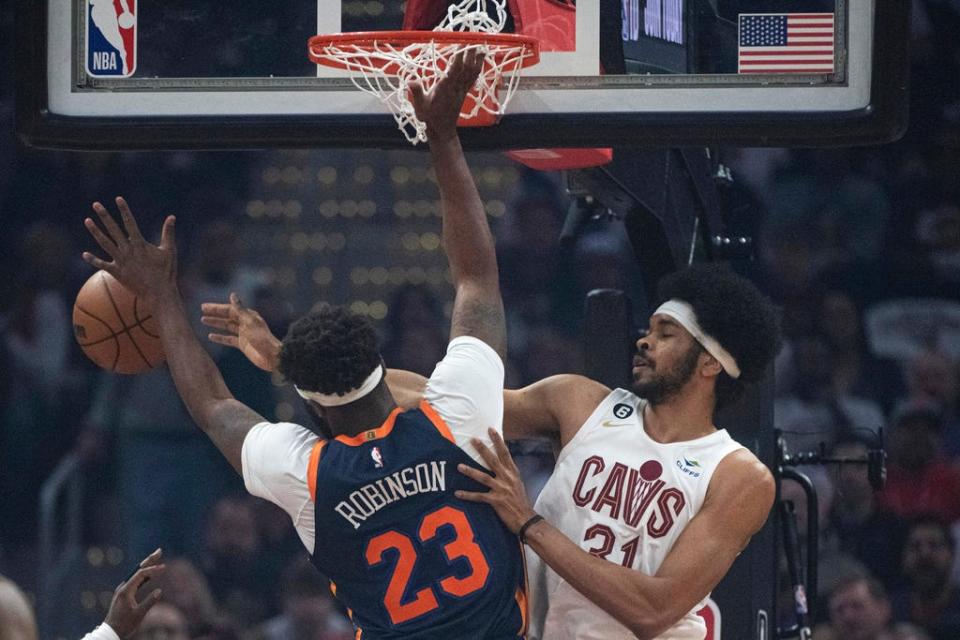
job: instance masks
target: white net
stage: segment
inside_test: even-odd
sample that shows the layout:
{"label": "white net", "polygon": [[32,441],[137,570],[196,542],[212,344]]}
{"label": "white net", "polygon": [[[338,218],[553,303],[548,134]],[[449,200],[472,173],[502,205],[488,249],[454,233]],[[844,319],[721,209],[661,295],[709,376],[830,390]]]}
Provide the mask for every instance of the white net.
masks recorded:
{"label": "white net", "polygon": [[[456,42],[432,40],[399,44],[397,40],[367,41],[360,43],[311,43],[311,53],[316,61],[328,60],[352,72],[351,79],[360,90],[376,96],[387,105],[404,135],[413,145],[427,141],[426,125],[417,118],[409,98],[408,86],[418,80],[427,94],[432,92],[438,81],[444,77],[455,56],[462,51],[483,50],[485,59],[483,68],[461,111],[461,120],[474,119],[492,123],[504,112],[517,87],[524,61],[534,55],[527,44],[512,42],[498,42],[492,38],[488,41]],[[506,21],[505,0],[465,0],[448,8],[447,15],[434,31],[445,31],[496,34],[502,30]]]}

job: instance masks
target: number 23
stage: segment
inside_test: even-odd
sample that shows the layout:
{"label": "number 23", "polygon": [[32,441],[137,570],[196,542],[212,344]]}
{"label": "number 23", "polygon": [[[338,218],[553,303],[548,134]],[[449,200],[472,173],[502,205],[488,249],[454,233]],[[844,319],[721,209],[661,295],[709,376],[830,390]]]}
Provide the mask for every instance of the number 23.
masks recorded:
{"label": "number 23", "polygon": [[[397,553],[395,567],[384,597],[384,604],[394,625],[406,622],[435,610],[439,605],[433,588],[428,586],[417,591],[409,601],[404,602],[404,596],[417,559],[417,552],[410,537],[397,531],[388,531],[371,539],[367,545],[365,555],[368,566],[375,567],[385,562],[384,555],[388,549],[395,549]],[[449,576],[439,580],[439,587],[443,592],[458,597],[464,597],[481,589],[486,583],[490,569],[482,550],[476,542],[473,530],[464,512],[451,506],[445,506],[428,514],[421,523],[417,536],[420,542],[425,543],[433,539],[441,527],[449,525],[453,527],[456,534],[455,538],[443,546],[444,553],[449,563],[465,557],[470,566],[470,572],[462,578]]]}

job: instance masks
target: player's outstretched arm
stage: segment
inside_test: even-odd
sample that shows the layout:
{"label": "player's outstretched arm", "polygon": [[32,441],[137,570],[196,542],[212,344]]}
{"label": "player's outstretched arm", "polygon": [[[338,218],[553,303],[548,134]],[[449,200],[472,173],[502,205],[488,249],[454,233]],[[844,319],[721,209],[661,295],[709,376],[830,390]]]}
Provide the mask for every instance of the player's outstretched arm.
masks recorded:
{"label": "player's outstretched arm", "polygon": [[164,222],[159,246],[151,244],[144,239],[125,200],[119,196],[116,200],[122,222],[122,228],[100,203],[94,203],[93,208],[104,229],[100,229],[90,217],[83,223],[99,245],[112,259],[107,261],[85,252],[82,258],[94,267],[107,271],[151,306],[156,319],[169,370],[184,404],[196,422],[220,450],[237,472],[241,472],[241,452],[243,440],[250,428],[265,418],[234,399],[215,364],[200,344],[191,327],[177,285],[177,265],[174,235],[175,218],[169,215]]}
{"label": "player's outstretched arm", "polygon": [[451,339],[463,335],[475,336],[488,344],[504,359],[506,344],[506,333],[503,306],[500,295],[494,243],[483,206],[462,150],[457,131],[457,121],[464,98],[476,80],[483,65],[483,54],[475,49],[457,55],[446,77],[438,82],[430,94],[425,94],[421,85],[411,84],[411,97],[417,116],[425,123],[441,198],[443,218],[443,244],[449,260],[456,293],[452,318]]}
{"label": "player's outstretched arm", "polygon": [[[703,507],[686,527],[655,576],[592,555],[545,520],[536,521],[525,530],[524,540],[553,570],[582,594],[624,625],[641,640],[655,638],[678,621],[714,589],[751,538],[764,525],[775,496],[774,480],[768,469],[745,449],[726,456],[715,471]],[[456,496],[466,500],[491,504],[508,528],[516,533],[537,515],[530,506],[518,471],[502,439],[491,430],[494,451],[477,441],[473,443],[492,472],[492,476],[461,464],[457,470],[489,488],[487,493],[458,491]]]}

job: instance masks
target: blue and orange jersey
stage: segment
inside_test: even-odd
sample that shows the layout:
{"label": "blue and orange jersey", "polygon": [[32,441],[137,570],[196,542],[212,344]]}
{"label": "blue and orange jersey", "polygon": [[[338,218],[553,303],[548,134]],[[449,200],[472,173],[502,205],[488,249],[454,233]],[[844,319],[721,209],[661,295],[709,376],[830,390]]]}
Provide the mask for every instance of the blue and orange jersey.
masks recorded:
{"label": "blue and orange jersey", "polygon": [[309,461],[308,484],[315,503],[316,535],[312,561],[331,581],[335,595],[349,610],[359,638],[373,640],[400,638],[413,639],[522,639],[526,622],[525,572],[521,545],[488,505],[462,501],[454,496],[456,490],[485,491],[485,487],[456,471],[459,463],[483,468],[457,445],[449,428],[429,404],[423,401],[418,409],[393,412],[383,425],[354,437],[341,436],[316,445]]}

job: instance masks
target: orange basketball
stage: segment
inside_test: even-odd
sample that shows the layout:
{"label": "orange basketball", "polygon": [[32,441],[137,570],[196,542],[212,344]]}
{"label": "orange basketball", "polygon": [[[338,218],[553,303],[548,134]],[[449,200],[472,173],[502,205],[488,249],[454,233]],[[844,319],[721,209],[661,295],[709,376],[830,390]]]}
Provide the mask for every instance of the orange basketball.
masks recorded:
{"label": "orange basketball", "polygon": [[144,372],[161,364],[165,358],[156,324],[149,309],[138,298],[111,275],[101,270],[92,275],[79,291],[73,310],[73,326],[76,339],[86,355],[100,367],[117,373],[132,374]]}

